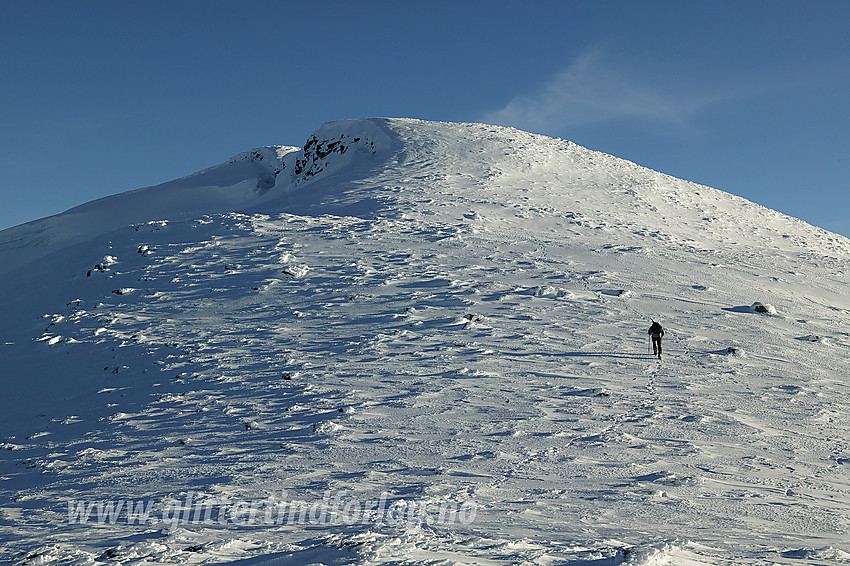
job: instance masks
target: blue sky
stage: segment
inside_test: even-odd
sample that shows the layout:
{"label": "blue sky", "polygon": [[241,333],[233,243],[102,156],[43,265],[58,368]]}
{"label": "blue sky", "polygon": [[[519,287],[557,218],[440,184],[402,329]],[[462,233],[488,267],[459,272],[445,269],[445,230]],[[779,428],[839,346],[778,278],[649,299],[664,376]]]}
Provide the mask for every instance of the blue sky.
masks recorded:
{"label": "blue sky", "polygon": [[680,177],[725,190],[850,237],[850,1],[831,1],[499,1],[239,1],[3,1],[0,34],[0,229],[45,216],[99,197],[174,179],[223,161],[240,152],[265,144],[300,145],[326,120],[380,116],[498,123],[559,137]]}

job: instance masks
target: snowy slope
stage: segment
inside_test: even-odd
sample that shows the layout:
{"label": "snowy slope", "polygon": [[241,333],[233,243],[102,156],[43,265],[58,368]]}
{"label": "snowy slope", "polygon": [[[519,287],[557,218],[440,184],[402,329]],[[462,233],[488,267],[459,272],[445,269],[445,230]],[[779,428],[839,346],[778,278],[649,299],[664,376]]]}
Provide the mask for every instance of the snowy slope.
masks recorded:
{"label": "snowy slope", "polygon": [[[567,142],[493,126],[376,119],[327,123],[299,150],[271,147],[175,182],[89,203],[58,216],[1,232],[3,318],[0,334],[5,400],[0,425],[0,557],[16,564],[172,563],[337,564],[850,564],[850,481],[848,240],[715,189],[679,180]],[[666,325],[665,356],[660,362],[645,354],[650,317]],[[772,306],[769,313],[754,312],[755,301]]]}
{"label": "snowy slope", "polygon": [[172,182],[107,197],[81,205],[61,214],[27,223],[0,232],[0,253],[4,254],[0,273],[16,269],[22,265],[75,242],[87,241],[121,227],[158,218],[192,218],[202,214],[238,210],[247,205],[265,201],[277,195],[274,189],[280,178],[286,180],[280,185],[288,186],[295,155],[298,148],[276,146],[256,149],[234,157],[225,163]]}

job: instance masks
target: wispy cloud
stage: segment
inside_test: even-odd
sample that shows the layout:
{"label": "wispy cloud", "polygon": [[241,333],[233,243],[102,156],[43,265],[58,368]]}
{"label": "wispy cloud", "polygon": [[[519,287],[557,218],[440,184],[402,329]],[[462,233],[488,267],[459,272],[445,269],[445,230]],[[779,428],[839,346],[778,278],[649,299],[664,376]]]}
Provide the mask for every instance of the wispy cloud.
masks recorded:
{"label": "wispy cloud", "polygon": [[553,76],[535,92],[521,94],[512,99],[505,107],[485,115],[482,121],[550,134],[575,125],[604,122],[627,118],[635,118],[661,122],[686,129],[691,126],[690,121],[695,112],[728,96],[720,93],[695,92],[691,94],[667,91],[664,87],[653,83],[649,77],[641,79],[634,73],[620,72],[608,62],[604,49],[593,49],[582,54],[568,66]]}

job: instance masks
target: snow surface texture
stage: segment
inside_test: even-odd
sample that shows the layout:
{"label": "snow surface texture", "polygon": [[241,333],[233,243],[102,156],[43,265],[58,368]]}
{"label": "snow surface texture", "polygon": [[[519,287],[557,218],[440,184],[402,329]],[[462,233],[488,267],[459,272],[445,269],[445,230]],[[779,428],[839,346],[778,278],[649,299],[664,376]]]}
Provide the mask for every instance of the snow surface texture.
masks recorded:
{"label": "snow surface texture", "polygon": [[[559,140],[494,126],[375,119],[327,123],[301,149],[265,147],[181,180],[88,203],[67,213],[0,232],[4,321],[0,330],[4,399],[0,435],[0,558],[15,564],[167,563],[484,565],[849,564],[850,480],[848,240],[718,190],[683,181]],[[306,501],[314,515],[300,521],[264,521],[280,502]],[[647,355],[650,317],[665,325],[663,361]],[[128,517],[127,505],[150,512],[135,522]],[[339,517],[319,516],[334,497]]]}

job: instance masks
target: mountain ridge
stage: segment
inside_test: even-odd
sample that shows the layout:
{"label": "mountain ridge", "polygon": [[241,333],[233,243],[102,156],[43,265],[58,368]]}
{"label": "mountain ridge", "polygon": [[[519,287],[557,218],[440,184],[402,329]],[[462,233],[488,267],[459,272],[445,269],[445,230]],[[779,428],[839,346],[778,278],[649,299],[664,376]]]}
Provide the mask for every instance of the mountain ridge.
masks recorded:
{"label": "mountain ridge", "polygon": [[[762,216],[762,229],[770,222],[788,223],[817,239],[817,250],[835,249],[843,254],[850,250],[850,240],[722,191],[665,175],[616,157],[584,148],[571,142],[497,126],[428,122],[410,119],[373,119],[328,122],[311,135],[303,147],[270,146],[245,152],[221,164],[163,184],[120,193],[83,204],[59,214],[0,231],[0,253],[21,258],[7,257],[6,266],[16,267],[38,254],[37,249],[58,249],[64,242],[88,239],[121,226],[177,216],[181,217],[233,210],[260,210],[264,207],[291,208],[282,200],[298,197],[297,190],[362,161],[373,166],[414,165],[427,170],[427,159],[421,164],[408,162],[414,153],[430,157],[453,154],[455,161],[466,149],[478,146],[485,159],[474,170],[456,174],[472,175],[510,190],[510,183],[523,184],[520,170],[560,165],[560,170],[543,187],[554,197],[563,196],[552,190],[562,182],[581,200],[582,183],[613,193],[607,202],[618,215],[632,206],[648,209],[639,219],[647,225],[674,220],[693,224],[696,232],[711,233],[714,217],[698,214],[718,212],[721,204]],[[652,216],[653,206],[674,204],[672,214]],[[584,178],[583,173],[592,170],[594,162],[609,170]],[[461,136],[464,142],[440,146],[438,140]],[[769,236],[773,238],[800,238],[782,232],[781,226]],[[674,184],[676,193],[661,194],[657,188]],[[675,207],[686,209],[687,215],[677,216]],[[732,244],[729,237],[714,244]],[[545,156],[535,155],[535,151],[546,149]],[[723,231],[734,232],[729,226],[722,226]]]}

